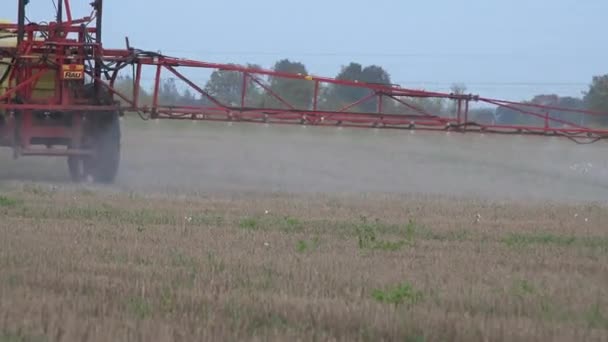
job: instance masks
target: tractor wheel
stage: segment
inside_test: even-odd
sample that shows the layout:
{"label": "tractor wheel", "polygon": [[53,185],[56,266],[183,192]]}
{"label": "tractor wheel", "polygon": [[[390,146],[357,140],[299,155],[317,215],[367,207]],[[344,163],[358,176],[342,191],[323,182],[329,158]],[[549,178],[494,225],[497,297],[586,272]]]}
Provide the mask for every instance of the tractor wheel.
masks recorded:
{"label": "tractor wheel", "polygon": [[99,125],[94,131],[94,143],[93,148],[95,152],[91,167],[92,175],[95,181],[101,183],[113,183],[117,174],[120,162],[121,138],[121,132],[118,112],[113,114],[99,119]]}
{"label": "tractor wheel", "polygon": [[72,181],[76,183],[79,183],[86,180],[88,176],[88,168],[87,164],[86,157],[76,156],[68,156],[68,159],[67,159],[70,176]]}
{"label": "tractor wheel", "polygon": [[86,180],[90,176],[95,182],[107,184],[113,183],[117,174],[120,161],[121,133],[119,117],[117,112],[109,115],[99,116],[90,118],[90,122],[87,126],[84,146],[93,149],[93,155],[85,157],[79,156],[72,156],[68,157],[68,165],[71,177],[74,182],[81,182]]}

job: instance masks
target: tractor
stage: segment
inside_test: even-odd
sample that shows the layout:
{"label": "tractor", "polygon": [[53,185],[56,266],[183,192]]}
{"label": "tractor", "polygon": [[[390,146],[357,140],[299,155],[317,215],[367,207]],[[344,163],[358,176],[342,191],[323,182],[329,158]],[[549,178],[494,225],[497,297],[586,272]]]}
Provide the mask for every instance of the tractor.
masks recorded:
{"label": "tractor", "polygon": [[[0,96],[8,107],[0,108],[0,146],[12,146],[15,159],[22,156],[65,156],[71,177],[75,181],[81,181],[91,176],[96,182],[111,183],[115,178],[119,167],[121,134],[119,117],[121,113],[115,105],[112,94],[99,86],[94,77],[87,77],[85,64],[89,62],[100,63],[96,58],[100,50],[88,43],[100,39],[99,30],[90,30],[76,22],[69,21],[67,25],[63,23],[61,4],[57,14],[57,21],[45,26],[25,25],[26,1],[20,0],[19,5],[19,23],[15,26],[5,21],[0,24]],[[99,78],[101,69],[97,64],[93,69],[93,75]],[[92,4],[100,14],[102,1]],[[78,39],[70,39],[69,34],[78,33]]]}

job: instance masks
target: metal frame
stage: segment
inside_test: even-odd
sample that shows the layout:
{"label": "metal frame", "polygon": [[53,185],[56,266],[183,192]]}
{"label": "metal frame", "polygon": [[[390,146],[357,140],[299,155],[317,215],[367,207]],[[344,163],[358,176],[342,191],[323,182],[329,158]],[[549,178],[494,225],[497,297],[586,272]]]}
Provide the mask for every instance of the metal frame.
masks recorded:
{"label": "metal frame", "polygon": [[[143,118],[184,120],[235,121],[261,123],[429,130],[562,136],[584,142],[594,142],[608,136],[608,130],[579,124],[551,116],[551,111],[569,112],[591,117],[608,115],[603,113],[486,98],[478,96],[422,91],[394,86],[280,72],[177,58],[131,48],[127,42],[127,49],[104,49],[101,44],[102,30],[102,0],[92,2],[93,11],[89,17],[73,19],[69,0],[59,1],[57,20],[47,25],[25,24],[25,0],[19,0],[19,19],[17,24],[0,24],[0,28],[17,32],[19,42],[17,48],[0,48],[0,57],[13,59],[13,67],[9,77],[10,87],[4,94],[0,94],[0,109],[9,113],[8,120],[0,130],[0,142],[13,147],[16,155],[39,155],[60,156],[90,154],[89,150],[81,149],[78,142],[82,136],[83,121],[86,116],[109,111],[138,112]],[[182,71],[189,68],[232,71],[240,74],[243,81],[239,106],[226,104],[205,91],[203,87],[184,75]],[[470,107],[473,102],[509,108],[527,117],[541,119],[542,125],[516,125],[480,124],[469,120]],[[168,106],[158,103],[162,72],[167,72],[185,83],[194,92],[208,99],[214,105],[186,106]],[[297,80],[310,83],[314,91],[309,108],[300,108],[281,96],[263,81],[263,77]],[[367,90],[367,96],[336,110],[325,110],[319,105],[320,89],[328,85],[355,87]],[[416,98],[448,99],[457,104],[455,114],[449,117],[427,112],[411,103]],[[33,121],[35,111],[73,113],[72,127],[56,127],[36,126]],[[83,95],[84,80],[62,80],[62,68],[85,64],[85,71],[94,86],[96,96],[93,100]],[[245,107],[249,84],[254,84],[283,106],[265,107]],[[143,104],[139,96],[142,78],[142,69],[147,66],[155,68],[152,105]],[[48,72],[55,73],[55,91],[52,97],[36,100],[32,94],[41,76]],[[119,73],[129,66],[133,67],[134,92],[125,95],[114,87]],[[42,148],[34,149],[31,142],[33,138],[61,138],[71,142],[69,149]],[[403,106],[403,111],[396,114],[385,114],[383,105],[386,98]],[[357,106],[372,100],[377,102],[377,110],[373,112],[355,111]],[[102,104],[99,100],[103,92],[109,92],[118,101]],[[42,34],[45,38],[41,40],[34,39]]]}

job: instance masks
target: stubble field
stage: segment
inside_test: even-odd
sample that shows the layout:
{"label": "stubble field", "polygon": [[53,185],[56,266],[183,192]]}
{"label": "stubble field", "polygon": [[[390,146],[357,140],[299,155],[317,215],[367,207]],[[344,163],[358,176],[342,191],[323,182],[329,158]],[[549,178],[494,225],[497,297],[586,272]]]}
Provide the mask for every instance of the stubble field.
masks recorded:
{"label": "stubble field", "polygon": [[602,144],[582,147],[565,142],[506,137],[412,134],[404,132],[336,131],[288,128],[206,126],[190,124],[181,129],[151,123],[145,128],[126,125],[124,164],[116,185],[108,187],[67,184],[62,160],[24,160],[9,165],[4,151],[0,158],[0,341],[331,340],[471,341],[476,340],[600,341],[608,339],[608,253],[605,148]]}

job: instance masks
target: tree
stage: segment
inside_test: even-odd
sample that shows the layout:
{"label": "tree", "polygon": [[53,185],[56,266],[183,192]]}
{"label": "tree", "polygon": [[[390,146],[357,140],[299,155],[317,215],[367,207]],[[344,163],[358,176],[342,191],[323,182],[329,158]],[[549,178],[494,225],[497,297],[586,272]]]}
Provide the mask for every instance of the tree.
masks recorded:
{"label": "tree", "polygon": [[[224,70],[216,70],[211,74],[210,78],[205,87],[205,91],[212,96],[217,99],[222,103],[229,106],[240,106],[241,102],[243,83],[243,72]],[[247,84],[247,89],[245,101],[245,106],[257,106],[261,95],[260,90],[250,79]],[[261,67],[254,65],[248,65],[249,68],[255,68],[260,69]]]}
{"label": "tree", "polygon": [[[551,114],[552,117],[571,122],[577,124],[582,125],[586,124],[585,114],[573,112],[565,111],[552,111]],[[582,110],[586,109],[585,101],[581,98],[569,97],[560,97],[558,101],[558,106],[560,107],[577,110]]]}
{"label": "tree", "polygon": [[[547,95],[537,95],[529,102],[539,105],[557,107],[565,108],[567,110],[560,111],[556,110],[536,109],[527,109],[530,111],[536,112],[541,115],[549,114],[550,118],[562,120],[575,124],[584,124],[584,114],[579,113],[568,110],[568,109],[577,110],[585,109],[585,104],[583,99],[572,97],[561,97],[555,94],[551,94]],[[553,120],[549,120],[549,126],[561,126],[564,124]],[[544,120],[539,118],[536,121]]]}
{"label": "tree", "polygon": [[[290,79],[282,77],[276,77],[270,76],[269,80],[272,91],[288,102],[291,105],[299,109],[310,109],[312,105],[312,101],[314,90],[314,83],[307,80],[297,79]],[[299,62],[293,62],[287,59],[284,59],[277,62],[274,66],[273,70],[277,72],[291,73],[294,74],[309,75],[305,65]],[[278,99],[269,94],[264,97],[264,107],[286,108]]]}
{"label": "tree", "polygon": [[450,86],[451,93],[452,93],[456,95],[462,95],[466,93],[467,89],[466,85],[463,83],[455,83]]}
{"label": "tree", "polygon": [[186,89],[183,94],[180,98],[179,102],[181,105],[190,106],[194,106],[199,104],[199,101],[190,89]]}
{"label": "tree", "polygon": [[608,74],[601,76],[594,76],[591,84],[588,91],[584,93],[585,95],[584,99],[590,109],[604,112],[608,112]]}
{"label": "tree", "polygon": [[[452,94],[457,95],[463,95],[466,93],[467,89],[466,85],[463,83],[455,83],[451,85],[450,90]],[[456,100],[452,100],[449,104],[447,109],[450,115],[455,116],[453,117],[457,116],[458,108],[458,101]]]}
{"label": "tree", "polygon": [[[341,71],[335,78],[339,80],[345,80],[387,85],[391,84],[390,74],[382,68],[376,65],[371,65],[364,68],[361,64],[352,62],[348,66],[342,67]],[[338,85],[331,85],[327,90],[326,94],[323,100],[324,105],[334,110],[359,100],[370,94],[369,89],[357,87]],[[372,112],[376,111],[378,104],[377,98],[373,98],[359,105],[356,109],[367,112]]]}
{"label": "tree", "polygon": [[[587,92],[584,92],[584,101],[589,109],[601,112],[608,113],[608,74],[606,75],[598,76],[594,76]],[[597,119],[599,123],[604,124],[608,124],[608,116],[603,115]]]}
{"label": "tree", "polygon": [[561,107],[580,110],[585,109],[585,104],[584,100],[580,98],[570,97],[560,97],[560,98],[558,102],[559,106]]}
{"label": "tree", "polygon": [[493,125],[495,122],[495,111],[490,108],[479,108],[470,110],[469,115],[469,120],[477,123],[483,125]]}
{"label": "tree", "polygon": [[[585,108],[585,103],[583,99],[572,97],[561,97],[555,94],[543,94],[534,96],[531,100],[522,102],[525,104],[531,104],[544,106],[559,107],[567,109],[562,111],[556,110],[551,110],[526,106],[519,106],[522,111],[530,112],[525,113],[506,107],[499,107],[496,111],[496,115],[500,124],[516,124],[535,125],[539,126],[545,124],[544,116],[548,113],[550,118],[566,121],[575,124],[584,124],[584,115],[569,110],[580,110]],[[548,121],[549,126],[561,126],[564,124],[553,120]],[[537,117],[529,113],[537,113]],[[513,107],[518,107],[514,104]]]}
{"label": "tree", "polygon": [[158,99],[159,105],[164,106],[173,106],[178,105],[181,95],[178,89],[174,78],[169,78],[162,82],[159,91],[158,95]]}
{"label": "tree", "polygon": [[[134,83],[133,79],[129,76],[119,76],[116,80],[114,84],[114,88],[119,92],[129,99],[133,101],[133,95]],[[139,105],[143,104],[150,105],[152,102],[152,97],[150,93],[140,87],[139,92]],[[123,105],[127,103],[119,96],[115,95],[114,98],[121,102]]]}

